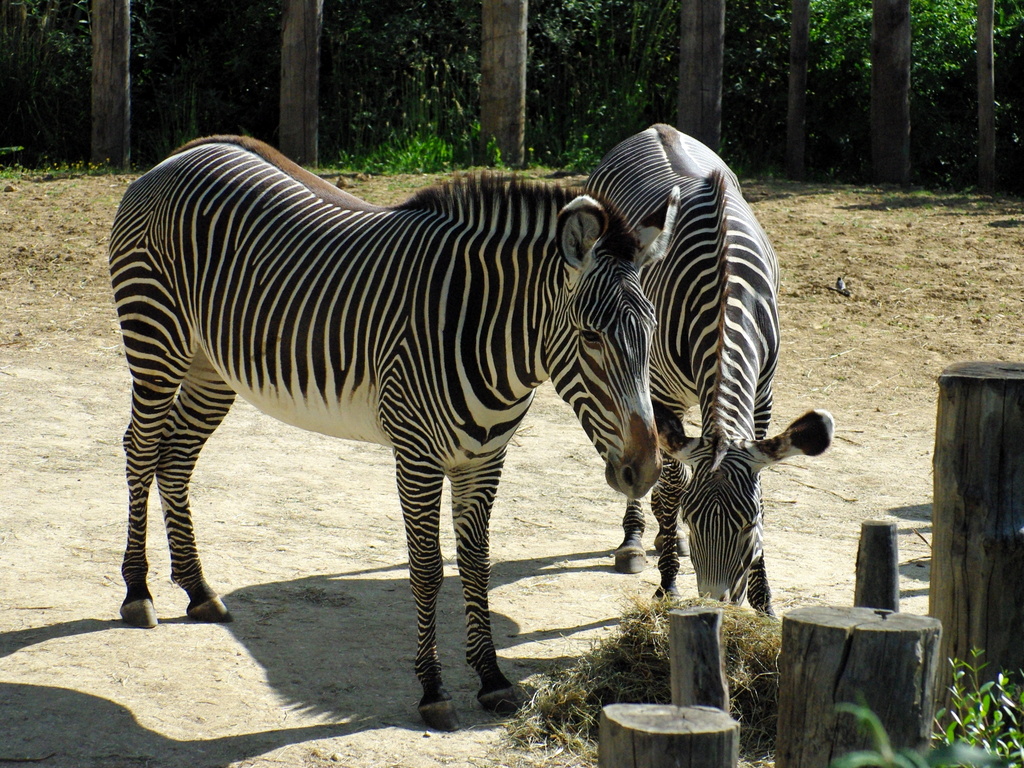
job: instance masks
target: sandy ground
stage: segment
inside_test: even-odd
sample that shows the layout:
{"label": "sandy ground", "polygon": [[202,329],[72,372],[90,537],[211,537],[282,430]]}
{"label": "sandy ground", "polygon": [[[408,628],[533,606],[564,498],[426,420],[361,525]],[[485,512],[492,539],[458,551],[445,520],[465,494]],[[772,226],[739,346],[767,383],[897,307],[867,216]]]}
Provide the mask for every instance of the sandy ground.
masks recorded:
{"label": "sandy ground", "polygon": [[[193,484],[195,519],[206,572],[236,617],[233,625],[199,625],[184,619],[186,598],[169,580],[166,544],[155,506],[150,540],[151,582],[161,623],[155,630],[128,629],[118,620],[126,499],[120,441],[128,416],[128,385],[106,276],[105,243],[115,208],[130,176],[0,179],[0,762],[31,760],[48,767],[369,766],[484,766],[540,764],[543,756],[510,752],[500,724],[475,706],[476,679],[465,664],[462,606],[450,532],[444,541],[449,576],[442,596],[440,650],[465,729],[451,735],[426,732],[415,714],[414,617],[391,457],[383,448],[325,438],[282,425],[240,402],[205,450]],[[774,432],[811,407],[831,409],[839,427],[833,448],[822,458],[796,460],[766,472],[766,554],[778,611],[810,604],[851,604],[860,521],[886,518],[899,522],[903,611],[927,613],[932,451],[937,374],[956,360],[1022,360],[1024,208],[1020,201],[906,191],[748,181],[744,188],[781,256],[783,341]],[[611,570],[623,504],[603,482],[601,463],[568,409],[545,384],[512,450],[494,513],[492,534],[494,634],[508,675],[519,680],[575,657],[614,625],[628,595],[653,593],[657,571],[624,577]],[[351,192],[387,203],[430,181],[429,177],[343,178]],[[841,275],[853,294],[847,298],[827,289]],[[684,562],[683,594],[696,595],[691,569]]]}

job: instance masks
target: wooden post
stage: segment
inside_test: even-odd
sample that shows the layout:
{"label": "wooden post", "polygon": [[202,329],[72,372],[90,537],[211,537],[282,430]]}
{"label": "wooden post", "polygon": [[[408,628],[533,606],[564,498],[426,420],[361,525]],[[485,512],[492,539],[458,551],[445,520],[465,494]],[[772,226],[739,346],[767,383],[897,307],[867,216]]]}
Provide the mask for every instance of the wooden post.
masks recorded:
{"label": "wooden post", "polygon": [[1024,621],[1024,472],[1024,363],[970,362],[951,366],[940,375],[933,471],[934,481],[932,558],[929,613],[941,621],[944,628],[942,657],[969,660],[973,648],[984,650],[982,678],[991,681],[1001,669],[1011,673],[1024,669],[1024,643],[1020,637]]}
{"label": "wooden post", "polygon": [[860,607],[883,609],[895,612],[899,610],[899,585],[897,528],[895,523],[880,521],[863,521],[856,563],[856,581],[854,605]]}
{"label": "wooden post", "polygon": [[865,704],[879,717],[895,748],[924,749],[929,743],[933,721],[941,626],[935,618],[853,607],[811,607],[792,611],[783,618],[776,762],[776,768],[822,768],[847,752],[874,747],[870,737],[861,732],[851,714],[835,712],[836,703]]}
{"label": "wooden post", "polygon": [[603,708],[599,729],[599,751],[598,764],[600,768],[735,768],[738,762],[739,724],[728,715],[717,708],[645,704],[612,704]]}
{"label": "wooden post", "polygon": [[876,182],[906,184],[910,181],[910,116],[909,103],[911,60],[910,0],[873,0],[873,13],[871,47],[871,61],[872,73],[870,115],[873,175]]}
{"label": "wooden post", "polygon": [[93,0],[91,19],[92,49],[92,74],[91,93],[92,103],[91,162],[98,164],[108,163],[116,167],[126,167],[130,160],[130,75],[129,66],[130,44],[130,0]]}
{"label": "wooden post", "polygon": [[672,703],[676,706],[711,706],[729,712],[729,693],[722,647],[722,631],[723,611],[719,608],[692,608],[670,611],[669,618],[670,664]]}
{"label": "wooden post", "polygon": [[318,166],[318,115],[320,41],[323,0],[283,0],[279,130],[279,149],[288,157],[301,165]]}
{"label": "wooden post", "polygon": [[792,0],[789,83],[787,121],[786,171],[788,178],[795,180],[803,180],[805,176],[806,118],[806,87],[808,63],[809,31],[809,8],[810,0]]}
{"label": "wooden post", "polygon": [[482,148],[485,154],[491,141],[495,141],[504,164],[513,167],[522,167],[525,159],[525,112],[528,0],[484,0],[482,18],[481,78],[480,92],[481,106],[481,134]]}
{"label": "wooden post", "polygon": [[995,188],[995,114],[993,32],[994,0],[978,0],[977,25],[976,33],[977,45],[978,112],[979,132],[979,186],[983,192],[993,192]]}
{"label": "wooden post", "polygon": [[725,0],[689,0],[681,4],[680,19],[681,25],[677,128],[690,135],[717,151],[720,145],[725,16]]}

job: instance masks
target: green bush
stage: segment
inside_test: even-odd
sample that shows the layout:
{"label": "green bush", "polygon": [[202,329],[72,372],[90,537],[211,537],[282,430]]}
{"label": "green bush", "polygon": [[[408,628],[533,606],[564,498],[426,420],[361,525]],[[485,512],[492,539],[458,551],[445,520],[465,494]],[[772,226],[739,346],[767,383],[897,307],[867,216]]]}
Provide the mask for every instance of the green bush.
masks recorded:
{"label": "green bush", "polygon": [[981,662],[982,652],[974,651],[970,661],[953,660],[953,683],[950,689],[950,708],[937,714],[938,731],[935,741],[946,746],[959,743],[975,746],[1017,768],[1024,766],[1024,688],[1001,670],[994,680],[984,680],[982,674],[985,664]]}
{"label": "green bush", "polygon": [[[496,162],[496,156],[479,142],[480,2],[471,0],[325,0],[322,44],[319,133],[321,162],[382,169],[462,167]],[[613,144],[655,122],[676,122],[680,0],[532,0],[528,10],[527,161],[552,166],[588,170]],[[277,143],[281,3],[277,0],[228,0],[207,4],[170,0],[134,0],[132,76],[133,160],[142,166],[156,162],[181,142],[202,134],[234,131]],[[39,165],[49,161],[76,162],[89,157],[91,50],[87,0],[0,0],[0,116],[0,146],[25,149],[0,156],[0,163]],[[970,186],[976,176],[976,86],[974,52],[975,0],[911,0],[913,60],[911,164],[915,182],[931,186]],[[860,0],[811,0],[806,159],[812,178],[862,182],[870,178],[870,4]],[[789,56],[790,0],[727,0],[721,146],[723,157],[744,173],[772,173],[784,160]],[[997,3],[995,43],[999,182],[1005,190],[1024,194],[1024,78],[1024,0]]]}

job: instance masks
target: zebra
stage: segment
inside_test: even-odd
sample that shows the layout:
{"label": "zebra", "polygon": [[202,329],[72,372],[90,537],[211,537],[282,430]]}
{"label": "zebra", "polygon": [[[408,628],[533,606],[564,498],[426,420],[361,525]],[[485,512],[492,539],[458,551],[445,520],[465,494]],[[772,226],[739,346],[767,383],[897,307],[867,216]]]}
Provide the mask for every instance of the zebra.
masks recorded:
{"label": "zebra", "polygon": [[[736,176],[710,148],[668,125],[657,124],[610,149],[589,178],[585,188],[613,200],[630,222],[641,222],[659,214],[668,189],[680,188],[681,208],[666,258],[644,270],[640,281],[655,306],[658,326],[652,345],[651,389],[665,452],[663,474],[650,499],[658,524],[660,595],[675,595],[680,554],[690,553],[700,595],[739,605],[747,597],[755,610],[774,616],[763,557],[763,508],[759,469],[795,454],[819,455],[829,447],[835,426],[830,413],[816,409],[799,418],[777,437],[767,438],[773,402],[772,384],[779,354],[778,260],[767,236],[744,199]],[[628,501],[623,523],[625,537],[615,554],[617,571],[638,572],[644,565],[644,520],[639,498]],[[688,439],[681,424],[686,410],[699,405],[702,436]],[[678,530],[679,509],[690,530],[689,542]]]}
{"label": "zebra", "polygon": [[149,489],[155,476],[165,520],[173,579],[189,596],[188,617],[201,622],[228,622],[233,617],[203,575],[191,518],[188,484],[200,451],[239,395],[269,415],[311,431],[389,446],[394,455],[418,626],[415,672],[424,690],[418,713],[435,730],[458,729],[457,713],[443,684],[435,637],[436,605],[442,577],[438,511],[445,477],[450,482],[459,569],[467,614],[467,660],[480,677],[479,703],[492,712],[507,714],[519,706],[515,689],[499,668],[490,630],[488,521],[508,443],[525,415],[536,387],[550,378],[606,462],[606,481],[628,497],[642,497],[658,479],[661,463],[649,390],[649,357],[654,311],[639,284],[638,267],[664,254],[678,202],[670,201],[664,219],[637,232],[599,195],[485,174],[461,177],[418,192],[394,208],[371,205],[337,189],[255,139],[219,135],[188,143],[130,185],[116,212],[109,247],[112,286],[131,378],[131,419],[123,439],[129,498],[128,539],[121,572],[128,590],[120,614],[127,624],[152,628],[158,621],[147,583],[146,530]]}

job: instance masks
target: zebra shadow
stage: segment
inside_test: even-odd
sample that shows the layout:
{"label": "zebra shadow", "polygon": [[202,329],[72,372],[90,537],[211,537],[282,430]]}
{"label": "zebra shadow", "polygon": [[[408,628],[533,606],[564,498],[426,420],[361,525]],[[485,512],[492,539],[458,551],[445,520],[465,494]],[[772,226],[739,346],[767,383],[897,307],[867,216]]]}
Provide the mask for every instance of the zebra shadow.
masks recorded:
{"label": "zebra shadow", "polygon": [[[413,673],[416,641],[415,613],[405,563],[392,566],[249,585],[223,596],[236,620],[224,626],[262,668],[267,682],[283,705],[333,723],[190,741],[172,739],[140,725],[130,708],[105,698],[65,688],[9,682],[0,684],[0,759],[39,760],[50,766],[159,764],[168,768],[202,768],[240,761],[286,745],[390,726],[422,731],[415,705],[422,691]],[[438,608],[438,645],[449,688],[455,697],[463,727],[493,726],[495,719],[476,705],[477,678],[465,662],[465,624],[461,585],[455,573],[446,578]],[[569,659],[562,657],[537,660],[516,652],[518,644],[557,638],[613,623],[608,619],[526,632],[501,612],[492,612],[492,628],[505,671],[514,681]],[[128,628],[117,619],[81,619],[0,634],[0,657],[53,640],[94,633],[109,635],[108,643],[131,643],[131,635],[144,630]],[[606,569],[591,560],[607,553],[584,554],[496,563],[492,575],[493,587],[512,583],[530,575]],[[163,624],[189,623],[180,606],[158,606]],[[171,659],[181,650],[167,644],[164,651]],[[181,633],[168,634],[168,643],[181,643]]]}
{"label": "zebra shadow", "polygon": [[158,765],[162,768],[211,768],[258,756],[287,745],[342,735],[352,729],[346,725],[322,724],[192,741],[168,738],[141,725],[127,708],[107,699],[60,687],[0,682],[0,762],[37,763],[52,768],[93,768]]}
{"label": "zebra shadow", "polygon": [[[422,692],[413,672],[416,647],[416,616],[405,563],[393,566],[252,585],[224,596],[235,619],[227,628],[265,670],[269,685],[292,706],[308,713],[336,718],[353,714],[345,702],[361,698],[369,687],[374,690],[376,717],[384,725],[421,729],[414,705]],[[479,680],[465,662],[465,612],[460,582],[454,571],[446,576],[437,611],[437,643],[447,686],[455,698],[464,726],[494,722],[474,701]],[[515,620],[491,608],[492,632],[507,675],[514,681],[569,660],[565,657],[538,660],[516,653],[516,646],[559,638],[612,624],[611,620],[573,623],[525,632]],[[564,557],[496,563],[492,570],[492,590],[543,570],[546,575],[599,567],[582,562],[595,557],[595,552]]]}

